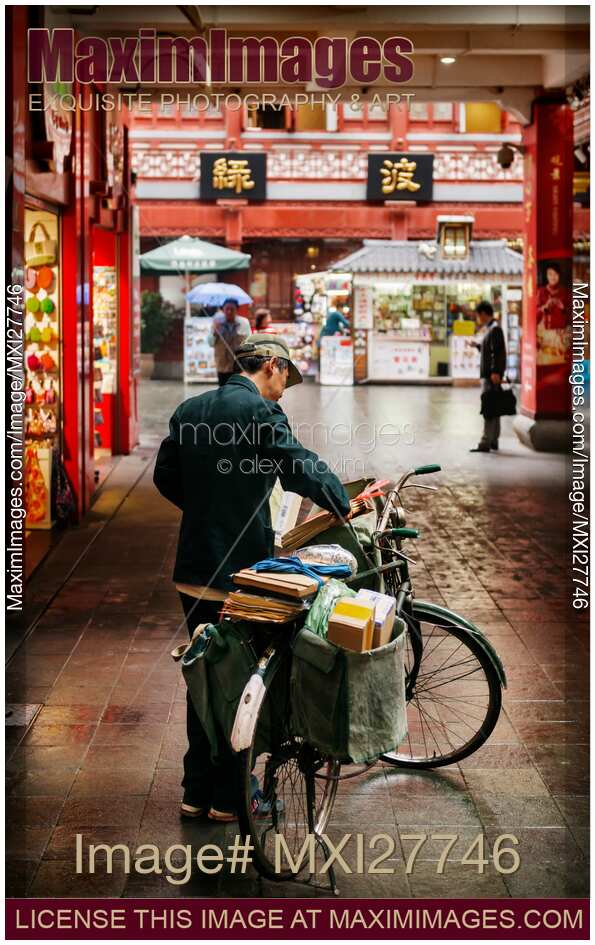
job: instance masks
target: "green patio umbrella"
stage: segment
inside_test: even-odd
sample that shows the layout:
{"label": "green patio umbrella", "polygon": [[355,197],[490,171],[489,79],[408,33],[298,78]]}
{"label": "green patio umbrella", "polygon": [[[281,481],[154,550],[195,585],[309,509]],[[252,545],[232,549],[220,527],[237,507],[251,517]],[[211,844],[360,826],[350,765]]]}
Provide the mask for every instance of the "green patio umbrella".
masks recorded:
{"label": "green patio umbrella", "polygon": [[[186,235],[140,255],[140,263],[143,270],[165,275],[182,274],[186,276],[186,292],[190,291],[190,274],[209,273],[245,269],[249,267],[252,256]],[[187,301],[187,316],[191,307]]]}

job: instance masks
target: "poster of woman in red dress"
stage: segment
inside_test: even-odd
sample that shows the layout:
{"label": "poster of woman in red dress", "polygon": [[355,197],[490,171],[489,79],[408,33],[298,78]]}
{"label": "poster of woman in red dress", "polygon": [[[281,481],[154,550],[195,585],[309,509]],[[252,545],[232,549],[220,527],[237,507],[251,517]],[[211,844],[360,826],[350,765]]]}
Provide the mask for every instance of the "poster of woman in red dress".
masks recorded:
{"label": "poster of woman in red dress", "polygon": [[564,364],[566,362],[569,348],[569,334],[571,293],[563,276],[563,262],[547,260],[540,263],[540,275],[537,296],[537,364],[544,366]]}

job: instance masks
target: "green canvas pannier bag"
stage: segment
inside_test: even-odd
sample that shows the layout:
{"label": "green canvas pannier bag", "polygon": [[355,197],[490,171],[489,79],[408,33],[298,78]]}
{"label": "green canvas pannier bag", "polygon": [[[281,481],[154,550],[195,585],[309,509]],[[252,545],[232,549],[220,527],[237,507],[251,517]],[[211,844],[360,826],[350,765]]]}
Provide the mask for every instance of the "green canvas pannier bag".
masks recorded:
{"label": "green canvas pannier bag", "polygon": [[255,625],[224,620],[216,625],[203,624],[197,628],[190,643],[177,648],[172,653],[173,658],[181,661],[182,672],[195,710],[209,739],[213,763],[218,761],[221,750],[220,739],[224,738],[229,742],[239,701],[244,688],[257,665],[257,655],[253,640]]}
{"label": "green canvas pannier bag", "polygon": [[361,763],[373,761],[382,753],[395,750],[407,735],[404,658],[405,624],[400,618],[395,618],[395,639],[383,647],[364,653],[351,652],[337,647],[306,629],[299,632],[292,646],[293,654],[290,683],[291,727],[294,735],[301,736],[320,751],[346,762]]}

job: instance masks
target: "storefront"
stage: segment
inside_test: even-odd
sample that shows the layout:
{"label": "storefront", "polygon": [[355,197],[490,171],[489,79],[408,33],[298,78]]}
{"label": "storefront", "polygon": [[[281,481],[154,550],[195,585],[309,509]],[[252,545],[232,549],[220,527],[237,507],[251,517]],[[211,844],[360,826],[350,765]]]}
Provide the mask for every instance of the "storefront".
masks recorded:
{"label": "storefront", "polygon": [[304,376],[319,380],[322,384],[351,383],[353,354],[351,339],[321,338],[320,335],[330,311],[336,310],[349,319],[351,308],[352,278],[350,273],[325,271],[308,273],[295,276],[293,286],[293,312],[296,322],[289,324],[275,324],[275,328],[287,338],[294,358]]}
{"label": "storefront", "polygon": [[[30,574],[54,542],[58,527],[74,523],[89,509],[99,483],[105,478],[106,460],[131,451],[138,441],[139,317],[139,280],[133,252],[138,233],[128,149],[126,109],[113,114],[93,110],[89,105],[96,89],[73,84],[59,90],[73,95],[78,107],[66,111],[53,83],[27,84],[24,57],[14,57],[9,75],[16,127],[9,144],[15,169],[10,197],[13,236],[9,263],[13,283],[23,285],[22,309],[24,348],[23,480],[26,575]],[[20,8],[11,19],[11,44],[23,43],[27,28],[39,24],[39,10]],[[45,109],[32,112],[27,105],[30,91],[41,96]]]}
{"label": "storefront", "polygon": [[478,353],[467,341],[475,331],[474,308],[481,299],[490,301],[504,330],[508,348],[508,373],[511,380],[519,380],[519,365],[523,262],[521,256],[508,248],[504,241],[470,241],[465,255],[455,259],[444,257],[438,243],[368,240],[362,249],[339,261],[333,269],[352,272],[352,331],[354,347],[354,379],[356,383],[370,381],[420,381],[436,378],[478,378]]}

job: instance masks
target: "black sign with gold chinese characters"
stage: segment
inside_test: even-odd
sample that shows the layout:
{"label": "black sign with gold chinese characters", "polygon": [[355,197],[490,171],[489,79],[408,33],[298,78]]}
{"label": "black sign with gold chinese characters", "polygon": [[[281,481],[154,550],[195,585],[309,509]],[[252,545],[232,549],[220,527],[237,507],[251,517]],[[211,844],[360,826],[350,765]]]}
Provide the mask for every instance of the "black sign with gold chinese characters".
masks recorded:
{"label": "black sign with gold chinese characters", "polygon": [[368,155],[367,201],[404,200],[420,202],[431,201],[433,194],[433,155],[428,153],[420,154],[407,152],[403,153],[374,153]]}
{"label": "black sign with gold chinese characters", "polygon": [[247,152],[203,152],[200,156],[200,198],[207,201],[237,199],[252,201],[261,201],[266,199],[266,154]]}

